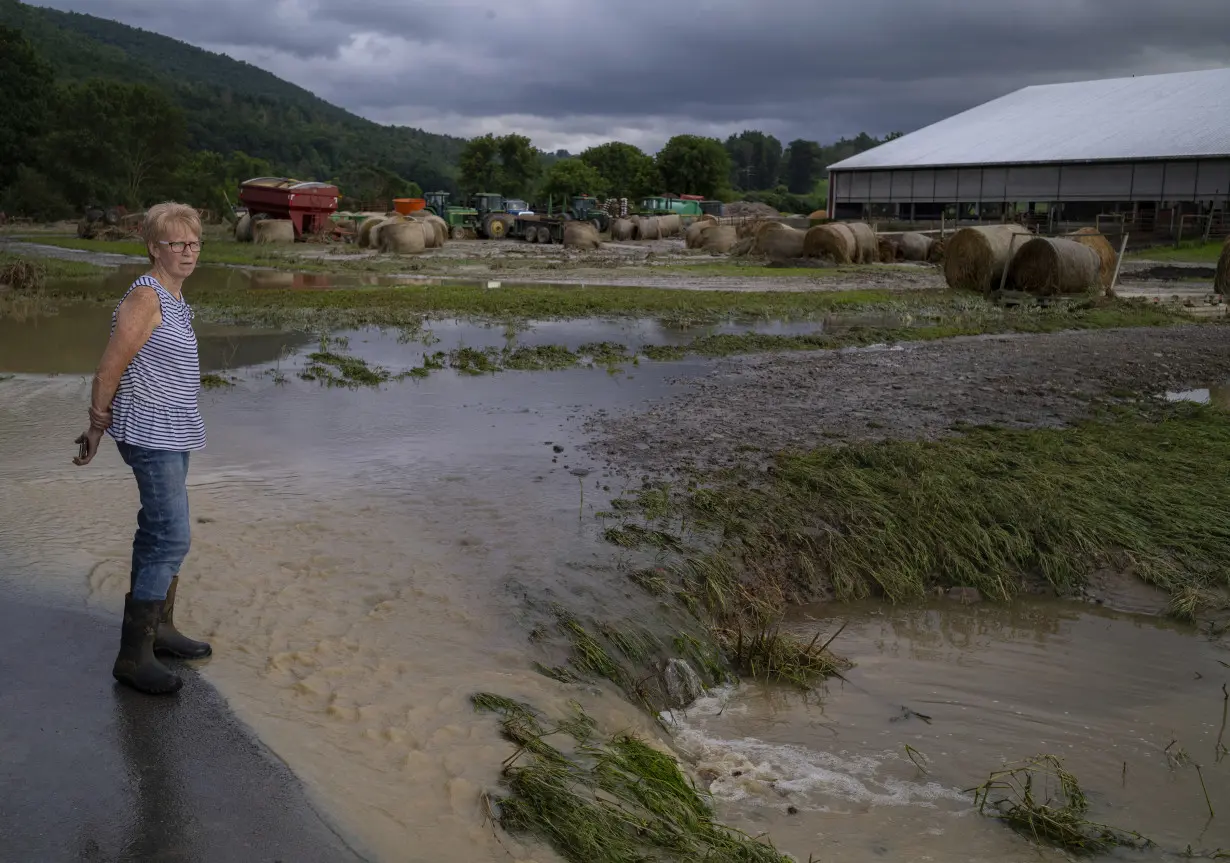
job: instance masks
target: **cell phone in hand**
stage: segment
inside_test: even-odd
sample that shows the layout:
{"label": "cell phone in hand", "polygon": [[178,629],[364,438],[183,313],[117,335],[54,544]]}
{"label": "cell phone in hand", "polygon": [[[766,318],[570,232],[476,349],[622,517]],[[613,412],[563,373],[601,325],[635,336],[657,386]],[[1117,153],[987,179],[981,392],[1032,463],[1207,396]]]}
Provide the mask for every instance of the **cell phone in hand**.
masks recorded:
{"label": "cell phone in hand", "polygon": [[79,444],[79,454],[78,458],[83,459],[85,458],[88,452],[88,441],[83,437]]}

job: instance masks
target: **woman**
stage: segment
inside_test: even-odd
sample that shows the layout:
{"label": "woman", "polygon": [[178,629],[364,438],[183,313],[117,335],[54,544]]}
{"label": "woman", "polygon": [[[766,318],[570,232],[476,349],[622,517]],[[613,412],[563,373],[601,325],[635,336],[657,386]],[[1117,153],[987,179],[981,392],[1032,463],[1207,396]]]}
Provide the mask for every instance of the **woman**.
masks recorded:
{"label": "woman", "polygon": [[150,694],[178,692],[183,682],[155,657],[157,653],[192,659],[211,655],[210,645],[184,637],[175,627],[173,617],[179,569],[190,548],[190,523],[186,479],[190,452],[205,447],[205,431],[198,405],[200,385],[199,357],[190,308],[182,297],[183,282],[194,270],[201,250],[201,223],[196,210],[183,204],[163,203],[148,209],[143,228],[151,269],[133,283],[113,314],[111,336],[93,380],[88,430],[75,441],[81,447],[74,464],[88,465],[97,452],[104,431],[110,434],[136,479],[141,502],[134,539],[129,593],[125,597],[120,649],[112,673],[118,681]]}

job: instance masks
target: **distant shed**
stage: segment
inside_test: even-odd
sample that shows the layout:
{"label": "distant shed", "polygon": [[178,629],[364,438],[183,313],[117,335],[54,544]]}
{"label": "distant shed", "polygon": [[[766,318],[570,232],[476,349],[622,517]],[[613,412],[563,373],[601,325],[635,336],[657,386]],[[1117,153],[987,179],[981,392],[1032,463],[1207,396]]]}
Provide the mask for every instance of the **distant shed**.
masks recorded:
{"label": "distant shed", "polygon": [[862,218],[872,214],[909,219],[939,218],[941,211],[993,218],[1023,206],[1029,211],[1042,204],[1073,220],[1103,212],[1124,213],[1130,222],[1151,225],[1161,218],[1193,213],[1223,214],[1230,199],[1230,68],[1026,87],[830,166],[828,214],[836,218]]}

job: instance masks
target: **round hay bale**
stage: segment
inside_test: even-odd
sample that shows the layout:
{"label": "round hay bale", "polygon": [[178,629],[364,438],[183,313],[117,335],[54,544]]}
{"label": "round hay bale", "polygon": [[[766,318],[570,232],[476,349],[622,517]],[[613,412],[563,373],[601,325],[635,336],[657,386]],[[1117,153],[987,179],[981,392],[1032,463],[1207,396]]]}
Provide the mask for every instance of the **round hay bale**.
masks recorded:
{"label": "round hay bale", "polygon": [[761,231],[756,237],[754,248],[756,253],[766,256],[771,261],[779,262],[803,258],[806,232],[779,223]]}
{"label": "round hay bale", "polygon": [[701,221],[697,221],[688,227],[685,233],[685,245],[687,249],[701,248],[703,245],[703,233],[705,229],[714,225],[715,223]]}
{"label": "round hay bale", "polygon": [[756,236],[758,232],[767,222],[762,219],[752,219],[741,222],[736,228],[739,238],[752,237]]}
{"label": "round hay bale", "polygon": [[239,242],[253,242],[253,236],[252,222],[250,214],[245,212],[237,221],[235,229],[235,240]]}
{"label": "round hay bale", "polygon": [[672,214],[658,218],[659,229],[661,238],[673,237],[681,233],[682,229],[682,224],[680,216],[676,214]]}
{"label": "round hay bale", "polygon": [[265,219],[257,222],[253,227],[253,239],[256,244],[293,244],[295,240],[294,224],[289,220]]}
{"label": "round hay bale", "polygon": [[1029,231],[1020,225],[1006,224],[964,228],[956,232],[947,242],[944,252],[944,268],[946,283],[953,289],[984,293],[998,288],[1003,271],[1009,260],[1010,248],[1013,256],[1029,238],[1012,241],[1013,236],[1030,235]]}
{"label": "round hay bale", "polygon": [[706,213],[693,218],[693,224],[702,223],[719,224],[719,219],[711,214]]}
{"label": "round hay bale", "polygon": [[914,232],[908,232],[897,237],[897,243],[901,254],[899,259],[907,261],[926,261],[934,239],[922,234]]}
{"label": "round hay bale", "polygon": [[927,251],[926,262],[939,265],[943,264],[945,257],[945,253],[946,241],[942,239],[933,239]]}
{"label": "round hay bale", "polygon": [[844,223],[830,223],[810,228],[806,233],[804,241],[804,256],[810,258],[829,258],[839,265],[851,263],[857,254],[857,242],[853,234]]}
{"label": "round hay bale", "polygon": [[1066,238],[1091,248],[1100,258],[1100,282],[1103,288],[1109,288],[1114,274],[1117,255],[1110,243],[1096,228],[1086,227],[1079,230]]}
{"label": "round hay bale", "polygon": [[1090,247],[1070,239],[1036,237],[1024,243],[1014,254],[1009,272],[1008,285],[1014,290],[1021,291],[1037,296],[1049,296],[1087,292],[1101,285],[1100,273],[1101,261],[1096,251]]}
{"label": "round hay bale", "polygon": [[628,241],[633,239],[634,223],[628,219],[617,219],[612,222],[610,231],[612,241]]}
{"label": "round hay bale", "polygon": [[712,254],[728,254],[740,240],[736,228],[731,226],[709,225],[702,233],[701,242],[704,249]]}
{"label": "round hay bale", "polygon": [[563,236],[564,246],[568,248],[597,249],[602,247],[598,232],[594,226],[588,222],[573,221],[565,224]]}
{"label": "round hay bale", "polygon": [[818,210],[811,212],[808,216],[808,220],[819,219],[825,219],[829,218],[828,214],[826,210]]}
{"label": "round hay bale", "polygon": [[879,251],[875,232],[868,224],[860,222],[847,222],[846,226],[856,238],[857,256],[853,258],[855,263],[866,264],[879,262]]}
{"label": "round hay bale", "polygon": [[382,217],[373,216],[364,219],[360,225],[357,238],[357,245],[361,248],[374,248],[374,244],[372,240],[373,231],[380,225],[389,220]]}
{"label": "round hay bale", "polygon": [[427,229],[422,223],[411,220],[389,220],[379,228],[378,235],[379,248],[381,252],[397,254],[415,254],[423,252],[426,247],[425,234]]}
{"label": "round hay bale", "polygon": [[893,263],[900,260],[904,260],[904,254],[897,240],[886,236],[877,236],[877,242],[878,260],[882,263]]}
{"label": "round hay bale", "polygon": [[1214,284],[1215,293],[1224,294],[1230,292],[1230,237],[1227,237],[1220,254],[1215,273]]}
{"label": "round hay bale", "polygon": [[660,224],[658,218],[654,217],[642,218],[636,223],[634,233],[634,238],[642,240],[656,240],[661,238]]}

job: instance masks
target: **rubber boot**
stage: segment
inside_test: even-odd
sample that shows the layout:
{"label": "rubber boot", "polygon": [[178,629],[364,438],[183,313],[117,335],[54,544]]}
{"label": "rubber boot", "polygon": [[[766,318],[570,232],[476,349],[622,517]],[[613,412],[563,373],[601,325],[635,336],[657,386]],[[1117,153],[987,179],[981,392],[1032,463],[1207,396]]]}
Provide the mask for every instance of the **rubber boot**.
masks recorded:
{"label": "rubber boot", "polygon": [[135,600],[129,593],[125,598],[120,650],[113,668],[113,675],[118,681],[147,694],[168,694],[176,692],[181,688],[183,681],[156,659],[152,649],[164,603],[160,600]]}
{"label": "rubber boot", "polygon": [[153,648],[156,654],[168,655],[185,659],[200,659],[211,655],[212,649],[208,643],[191,639],[179,632],[173,623],[173,613],[178,579],[177,575],[169,586],[161,615]]}

